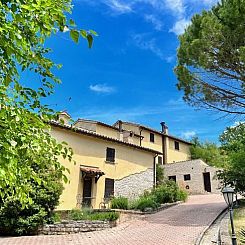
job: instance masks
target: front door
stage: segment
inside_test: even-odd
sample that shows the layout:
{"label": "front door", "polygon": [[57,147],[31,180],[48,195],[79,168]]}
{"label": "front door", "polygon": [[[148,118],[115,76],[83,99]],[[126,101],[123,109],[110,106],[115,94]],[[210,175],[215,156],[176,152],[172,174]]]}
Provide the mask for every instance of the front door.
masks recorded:
{"label": "front door", "polygon": [[211,192],[211,185],[210,174],[208,171],[207,173],[203,173],[204,185],[204,190],[208,192]]}
{"label": "front door", "polygon": [[91,207],[89,206],[91,206],[92,190],[92,178],[85,178],[83,184],[83,206]]}

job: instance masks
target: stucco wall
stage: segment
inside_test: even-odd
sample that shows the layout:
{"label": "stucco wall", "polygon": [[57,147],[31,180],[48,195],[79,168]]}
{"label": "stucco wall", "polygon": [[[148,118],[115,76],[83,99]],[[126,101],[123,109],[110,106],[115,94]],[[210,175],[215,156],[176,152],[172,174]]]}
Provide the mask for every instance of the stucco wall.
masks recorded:
{"label": "stucco wall", "polygon": [[[159,134],[153,132],[149,130],[145,130],[145,128],[142,132],[142,136],[144,137],[142,141],[142,146],[152,149],[162,152],[162,136]],[[150,133],[153,133],[154,135],[154,142],[150,142]]]}
{"label": "stucco wall", "polygon": [[[170,176],[176,176],[176,180],[180,187],[186,188],[187,184],[189,187],[188,191],[193,194],[200,194],[205,193],[204,187],[204,183],[203,174],[204,173],[210,172],[211,188],[211,192],[216,193],[220,193],[220,182],[215,178],[216,172],[219,169],[209,166],[201,160],[197,158],[197,160],[186,161],[182,162],[174,163],[168,165],[164,165],[164,174],[167,179],[169,175]],[[184,181],[184,175],[187,175],[185,174],[190,174],[192,179],[188,181]]]}
{"label": "stucco wall", "polygon": [[141,173],[136,173],[115,181],[115,196],[123,196],[127,197],[131,199],[134,199],[140,195],[144,193],[144,191],[152,188],[153,186],[153,170],[154,169],[150,168],[145,171],[139,172]]}
{"label": "stucco wall", "polygon": [[175,148],[174,144],[175,140],[174,139],[168,138],[166,139],[167,145],[167,154],[166,159],[167,157],[167,163],[171,163],[176,162],[190,160],[190,145],[186,144],[182,142],[176,140],[178,142],[179,142],[179,150],[175,150]]}
{"label": "stucco wall", "polygon": [[97,126],[96,133],[107,136],[113,138],[117,139],[121,138],[119,136],[119,131],[115,129],[111,128],[101,125],[98,124]]}
{"label": "stucco wall", "polygon": [[[73,158],[76,162],[76,165],[62,159],[60,160],[65,167],[69,168],[70,172],[67,176],[70,182],[65,185],[65,189],[61,197],[58,209],[62,210],[76,208],[78,194],[82,196],[83,188],[83,183],[80,169],[80,165],[84,165],[97,167],[106,174],[100,178],[96,184],[93,178],[92,191],[92,195],[94,198],[91,205],[95,208],[99,208],[99,205],[102,201],[104,196],[105,178],[109,178],[119,180],[136,173],[140,173],[148,169],[153,167],[153,153],[148,152],[123,145],[117,143],[75,133],[67,130],[54,127],[50,134],[59,141],[65,141],[73,148],[74,154]],[[115,163],[113,164],[105,162],[106,152],[107,147],[115,148]]]}

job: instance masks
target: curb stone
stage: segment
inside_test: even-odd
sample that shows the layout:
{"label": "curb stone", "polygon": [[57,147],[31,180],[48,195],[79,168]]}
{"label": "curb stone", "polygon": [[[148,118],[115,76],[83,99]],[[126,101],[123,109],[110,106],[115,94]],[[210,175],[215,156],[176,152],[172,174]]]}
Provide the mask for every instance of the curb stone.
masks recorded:
{"label": "curb stone", "polygon": [[223,213],[227,211],[227,207],[226,206],[223,210],[216,215],[215,219],[212,220],[208,225],[199,235],[194,244],[195,245],[200,245],[204,235],[207,230],[210,229],[210,228],[214,223]]}

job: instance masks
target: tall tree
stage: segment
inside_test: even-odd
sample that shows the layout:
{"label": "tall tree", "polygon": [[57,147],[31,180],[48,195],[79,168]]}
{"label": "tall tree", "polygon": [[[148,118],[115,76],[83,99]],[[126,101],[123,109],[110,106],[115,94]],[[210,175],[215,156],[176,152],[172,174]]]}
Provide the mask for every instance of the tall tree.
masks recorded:
{"label": "tall tree", "polygon": [[179,81],[177,85],[178,89],[184,91],[184,100],[191,105],[219,111],[237,115],[245,115],[245,24],[245,0],[223,0],[215,6],[209,11],[204,11],[200,14],[194,15],[190,24],[183,35],[179,36],[180,44],[178,51],[178,63],[175,69],[175,72]]}
{"label": "tall tree", "polygon": [[[47,185],[48,183],[40,176],[39,171],[46,169],[55,171],[59,173],[57,181],[66,180],[65,169],[60,163],[60,156],[71,160],[72,150],[62,143],[60,144],[50,137],[49,132],[50,128],[45,122],[53,118],[54,112],[49,108],[41,103],[41,99],[53,93],[54,85],[61,81],[53,74],[54,67],[60,68],[51,59],[47,58],[47,54],[51,51],[45,44],[45,40],[53,34],[60,32],[69,31],[72,39],[77,43],[80,36],[87,39],[90,48],[93,40],[92,36],[97,34],[93,31],[78,30],[73,20],[67,20],[66,14],[71,12],[72,6],[70,0],[1,0],[0,3],[0,198],[0,202],[6,200],[10,197],[14,197],[19,200],[20,205],[24,205],[32,203],[32,191],[30,187],[33,183],[39,185]],[[35,73],[39,78],[37,85],[33,86],[39,88],[35,89],[28,87],[24,87],[20,82],[20,78],[23,71]],[[38,165],[35,169],[32,165]]]}
{"label": "tall tree", "polygon": [[225,152],[221,149],[216,144],[208,142],[203,142],[205,143],[200,142],[198,138],[196,137],[192,139],[192,142],[193,144],[190,149],[192,159],[201,159],[206,163],[212,166],[220,167],[224,167],[227,161]]}
{"label": "tall tree", "polygon": [[244,195],[245,193],[245,136],[245,123],[238,123],[240,124],[230,127],[226,128],[226,130],[220,135],[221,147],[227,152],[228,158],[228,163],[224,169],[224,170],[219,173],[219,178],[223,181],[224,185],[228,184],[234,187],[236,191]]}

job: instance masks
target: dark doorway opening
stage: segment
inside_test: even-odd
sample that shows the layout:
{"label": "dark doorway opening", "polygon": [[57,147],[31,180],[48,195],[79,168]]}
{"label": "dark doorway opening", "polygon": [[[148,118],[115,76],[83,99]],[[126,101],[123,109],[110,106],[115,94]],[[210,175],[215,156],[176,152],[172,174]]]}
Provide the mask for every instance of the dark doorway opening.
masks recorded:
{"label": "dark doorway opening", "polygon": [[176,182],[176,176],[168,176],[168,179],[173,181]]}
{"label": "dark doorway opening", "polygon": [[83,184],[83,206],[91,207],[91,202],[92,196],[91,198],[92,192],[92,178],[85,178]]}
{"label": "dark doorway opening", "polygon": [[208,192],[211,192],[211,185],[210,172],[206,172],[208,173],[203,173],[204,185],[204,190]]}

